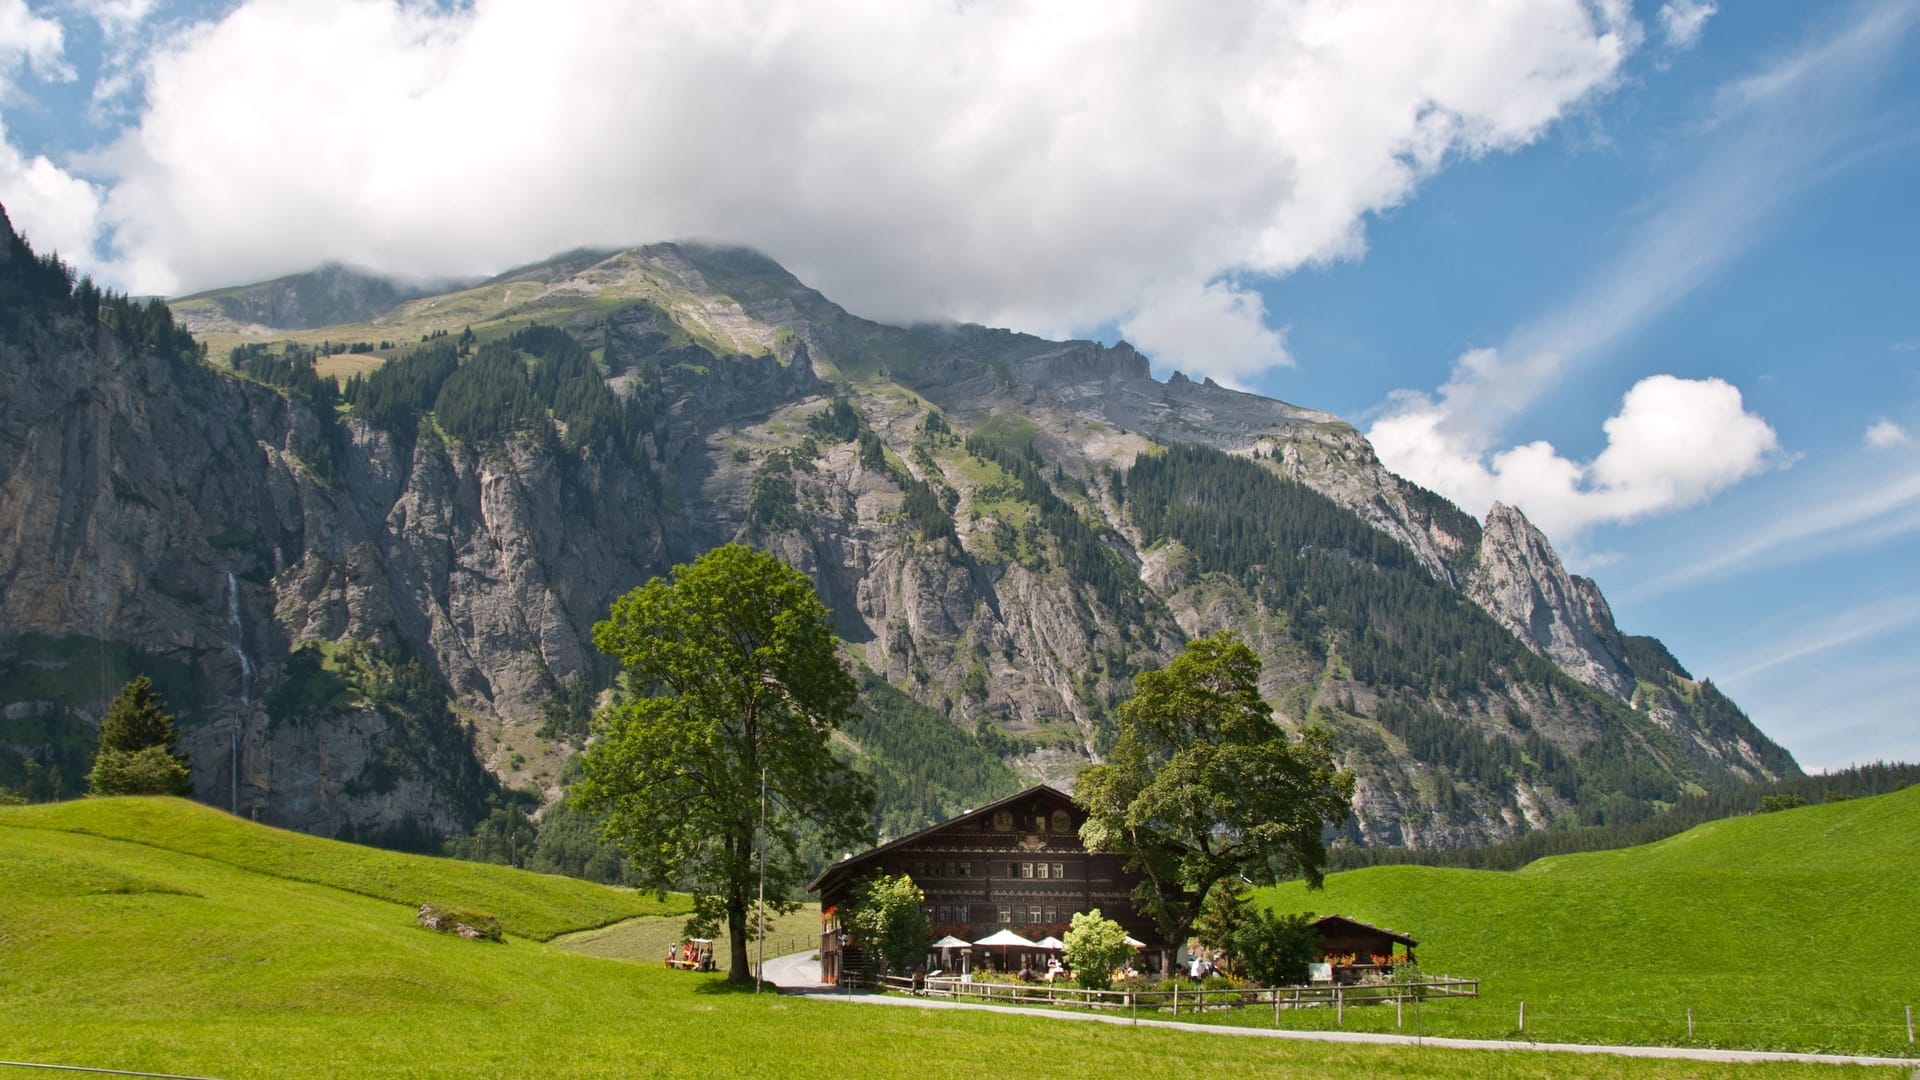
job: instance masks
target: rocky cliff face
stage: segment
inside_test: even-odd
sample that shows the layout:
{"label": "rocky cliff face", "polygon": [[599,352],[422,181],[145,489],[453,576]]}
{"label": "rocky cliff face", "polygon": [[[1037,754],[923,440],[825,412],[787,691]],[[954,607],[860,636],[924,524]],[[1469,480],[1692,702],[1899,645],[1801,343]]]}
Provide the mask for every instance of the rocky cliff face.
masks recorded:
{"label": "rocky cliff face", "polygon": [[[1384,470],[1357,431],[1330,415],[1179,378],[1158,383],[1135,350],[964,327],[894,328],[855,319],[752,253],[663,246],[619,253],[577,253],[444,298],[410,300],[353,327],[319,327],[297,340],[410,340],[463,328],[437,321],[456,306],[485,340],[533,319],[568,331],[639,420],[618,440],[576,444],[560,420],[481,439],[452,438],[431,416],[385,427],[209,364],[136,350],[72,313],[50,313],[0,342],[0,585],[0,734],[0,756],[41,754],[50,714],[81,725],[131,667],[156,669],[185,713],[200,797],[250,813],[312,831],[357,835],[459,831],[470,824],[492,782],[552,788],[568,744],[541,731],[562,685],[607,686],[610,675],[591,647],[591,627],[616,595],[716,544],[741,538],[779,554],[814,577],[854,660],[967,730],[990,733],[1026,773],[1062,782],[1103,747],[1134,673],[1164,663],[1189,637],[1227,625],[1253,641],[1267,662],[1265,689],[1286,723],[1331,723],[1362,779],[1349,834],[1356,842],[1443,845],[1499,838],[1564,817],[1621,785],[1619,759],[1647,761],[1663,783],[1720,783],[1793,765],[1728,705],[1690,712],[1668,697],[1636,710],[1627,649],[1593,583],[1566,575],[1543,536],[1506,507],[1480,523]],[[1302,612],[1268,586],[1275,568],[1222,573],[1202,550],[1147,535],[1126,478],[1140,459],[1176,442],[1211,446],[1318,491],[1405,549],[1435,611],[1469,597],[1517,638],[1450,691],[1353,669],[1338,607]],[[1406,574],[1311,546],[1285,554],[1313,573],[1353,570],[1361,588]],[[853,417],[838,428],[818,422],[837,395]],[[455,713],[421,696],[422,678],[453,702]],[[266,312],[290,327],[311,319],[305,310]],[[1549,658],[1572,678],[1525,661],[1526,649]]]}
{"label": "rocky cliff face", "polygon": [[1625,664],[1625,645],[1603,596],[1590,579],[1567,574],[1545,536],[1517,509],[1496,502],[1489,511],[1478,555],[1466,586],[1468,595],[1517,636],[1579,680],[1624,700],[1632,696],[1634,681]]}

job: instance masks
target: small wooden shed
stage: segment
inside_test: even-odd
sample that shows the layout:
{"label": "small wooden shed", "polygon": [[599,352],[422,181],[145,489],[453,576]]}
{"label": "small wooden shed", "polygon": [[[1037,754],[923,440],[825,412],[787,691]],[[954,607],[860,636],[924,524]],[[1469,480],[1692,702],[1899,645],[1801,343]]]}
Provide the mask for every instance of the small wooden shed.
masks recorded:
{"label": "small wooden shed", "polygon": [[1409,936],[1340,915],[1327,915],[1312,922],[1322,955],[1353,954],[1357,964],[1366,965],[1373,955],[1391,955],[1396,942],[1404,947],[1407,960],[1414,963],[1414,950],[1419,943]]}

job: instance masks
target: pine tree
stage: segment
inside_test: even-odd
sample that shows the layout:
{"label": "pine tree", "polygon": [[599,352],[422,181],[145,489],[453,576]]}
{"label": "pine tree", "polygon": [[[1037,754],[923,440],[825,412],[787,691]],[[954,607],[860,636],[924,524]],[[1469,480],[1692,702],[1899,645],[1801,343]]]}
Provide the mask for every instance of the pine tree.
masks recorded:
{"label": "pine tree", "polygon": [[164,711],[164,704],[147,676],[139,676],[127,684],[112,702],[99,724],[100,747],[88,779],[95,795],[188,795],[191,790],[189,765],[185,756],[174,751],[179,737],[174,716]]}

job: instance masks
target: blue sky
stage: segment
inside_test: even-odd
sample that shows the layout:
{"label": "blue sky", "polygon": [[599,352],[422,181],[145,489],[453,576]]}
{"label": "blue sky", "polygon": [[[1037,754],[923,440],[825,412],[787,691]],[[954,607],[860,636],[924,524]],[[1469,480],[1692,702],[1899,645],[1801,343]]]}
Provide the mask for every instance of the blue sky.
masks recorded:
{"label": "blue sky", "polygon": [[393,3],[388,0],[0,0],[0,201],[27,233],[119,287],[173,294],[341,261],[412,278],[488,272],[570,247],[696,237],[758,246],[855,311],[884,319],[963,318],[1046,333],[1129,338],[1166,374],[1176,368],[1344,415],[1368,432],[1389,465],[1480,514],[1494,498],[1522,506],[1576,570],[1598,578],[1624,631],[1659,635],[1695,674],[1712,677],[1809,768],[1920,757],[1920,265],[1920,0],[1712,3],[1707,0],[1420,0],[1158,3],[807,4],[774,0]]}

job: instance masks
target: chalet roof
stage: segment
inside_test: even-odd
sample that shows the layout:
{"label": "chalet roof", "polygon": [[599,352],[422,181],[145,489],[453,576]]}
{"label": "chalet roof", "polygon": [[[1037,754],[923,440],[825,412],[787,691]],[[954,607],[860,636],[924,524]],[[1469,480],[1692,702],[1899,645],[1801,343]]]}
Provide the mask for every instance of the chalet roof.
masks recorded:
{"label": "chalet roof", "polygon": [[1354,931],[1376,933],[1411,949],[1418,946],[1418,942],[1407,935],[1392,930],[1379,927],[1347,917],[1335,914],[1324,916],[1315,920],[1311,925],[1317,931],[1323,930],[1338,933],[1344,931]]}
{"label": "chalet roof", "polygon": [[1004,806],[1009,806],[1037,795],[1050,796],[1062,805],[1071,806],[1072,800],[1069,794],[1046,783],[1041,783],[954,817],[860,853],[849,856],[823,870],[806,888],[809,893],[821,890],[829,880],[848,875],[880,855],[938,832],[983,817]]}

